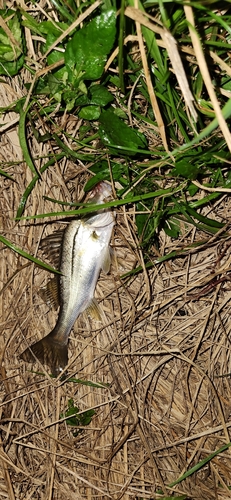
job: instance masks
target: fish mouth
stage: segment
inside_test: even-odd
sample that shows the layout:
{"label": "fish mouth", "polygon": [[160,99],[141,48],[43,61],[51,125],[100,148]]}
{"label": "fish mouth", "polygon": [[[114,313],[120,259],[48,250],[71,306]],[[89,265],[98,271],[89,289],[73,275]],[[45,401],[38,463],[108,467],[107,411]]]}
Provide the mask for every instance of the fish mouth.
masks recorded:
{"label": "fish mouth", "polygon": [[100,181],[102,182],[97,183],[94,187],[90,193],[88,198],[90,203],[103,203],[108,201],[112,199],[112,186],[104,181]]}

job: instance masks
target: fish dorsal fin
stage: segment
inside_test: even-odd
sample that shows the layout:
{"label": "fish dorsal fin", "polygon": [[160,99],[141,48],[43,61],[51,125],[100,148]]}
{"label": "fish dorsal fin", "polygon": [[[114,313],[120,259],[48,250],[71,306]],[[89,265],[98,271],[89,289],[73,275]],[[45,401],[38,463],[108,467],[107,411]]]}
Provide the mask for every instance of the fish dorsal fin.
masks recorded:
{"label": "fish dorsal fin", "polygon": [[90,316],[93,319],[97,321],[101,321],[102,312],[100,307],[95,298],[93,298],[83,313],[85,317],[86,316]]}
{"label": "fish dorsal fin", "polygon": [[102,264],[102,270],[107,274],[109,272],[111,264],[111,256],[110,249],[107,247],[104,254],[104,258]]}
{"label": "fish dorsal fin", "polygon": [[54,266],[54,267],[59,268],[60,258],[60,251],[62,243],[63,238],[64,230],[59,230],[57,231],[56,231],[50,235],[46,236],[45,238],[41,240],[40,247],[47,256],[51,262]]}
{"label": "fish dorsal fin", "polygon": [[40,289],[38,293],[39,295],[46,304],[50,307],[56,309],[58,309],[59,305],[60,305],[59,300],[59,278],[56,276],[49,280],[46,286]]}

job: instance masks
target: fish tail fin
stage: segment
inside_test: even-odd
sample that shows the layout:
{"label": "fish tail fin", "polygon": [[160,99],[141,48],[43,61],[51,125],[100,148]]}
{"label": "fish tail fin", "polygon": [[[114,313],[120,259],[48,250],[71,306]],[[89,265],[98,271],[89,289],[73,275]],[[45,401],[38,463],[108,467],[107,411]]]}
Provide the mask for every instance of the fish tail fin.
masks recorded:
{"label": "fish tail fin", "polygon": [[67,364],[68,360],[68,355],[67,344],[63,344],[59,342],[55,341],[53,331],[46,336],[42,339],[29,347],[20,355],[20,358],[27,362],[34,363],[36,360],[36,358],[44,365],[48,366],[51,370],[52,375],[56,377],[63,371]]}

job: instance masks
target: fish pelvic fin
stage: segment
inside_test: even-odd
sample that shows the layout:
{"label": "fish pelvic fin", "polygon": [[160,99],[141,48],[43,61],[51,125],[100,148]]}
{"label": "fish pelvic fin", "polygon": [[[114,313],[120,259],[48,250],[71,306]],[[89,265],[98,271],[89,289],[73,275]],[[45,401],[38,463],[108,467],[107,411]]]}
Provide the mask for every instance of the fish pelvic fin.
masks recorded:
{"label": "fish pelvic fin", "polygon": [[58,342],[54,340],[53,336],[53,332],[52,332],[46,336],[42,339],[29,347],[20,355],[20,358],[29,363],[34,363],[37,359],[44,365],[49,367],[53,376],[56,377],[64,370],[68,362],[68,353],[67,344],[63,344]]}

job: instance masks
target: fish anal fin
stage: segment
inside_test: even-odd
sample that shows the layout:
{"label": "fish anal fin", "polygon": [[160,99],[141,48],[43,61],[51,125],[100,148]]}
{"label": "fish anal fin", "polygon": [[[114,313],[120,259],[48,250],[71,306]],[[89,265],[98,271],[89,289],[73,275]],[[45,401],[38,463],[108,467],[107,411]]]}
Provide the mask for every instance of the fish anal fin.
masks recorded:
{"label": "fish anal fin", "polygon": [[46,337],[27,348],[20,356],[20,358],[27,362],[31,363],[35,363],[37,358],[43,365],[45,365],[49,367],[53,376],[57,377],[65,368],[68,362],[68,355],[67,344],[62,344],[55,341],[51,332]]}
{"label": "fish anal fin", "polygon": [[59,305],[60,305],[59,296],[59,278],[56,276],[49,280],[46,286],[40,289],[38,293],[39,295],[46,304],[50,307],[55,308],[53,309],[58,309]]}
{"label": "fish anal fin", "polygon": [[83,314],[87,316],[89,316],[93,319],[97,321],[101,321],[102,317],[102,311],[99,305],[96,300],[96,299],[93,298],[90,303],[85,310]]}

